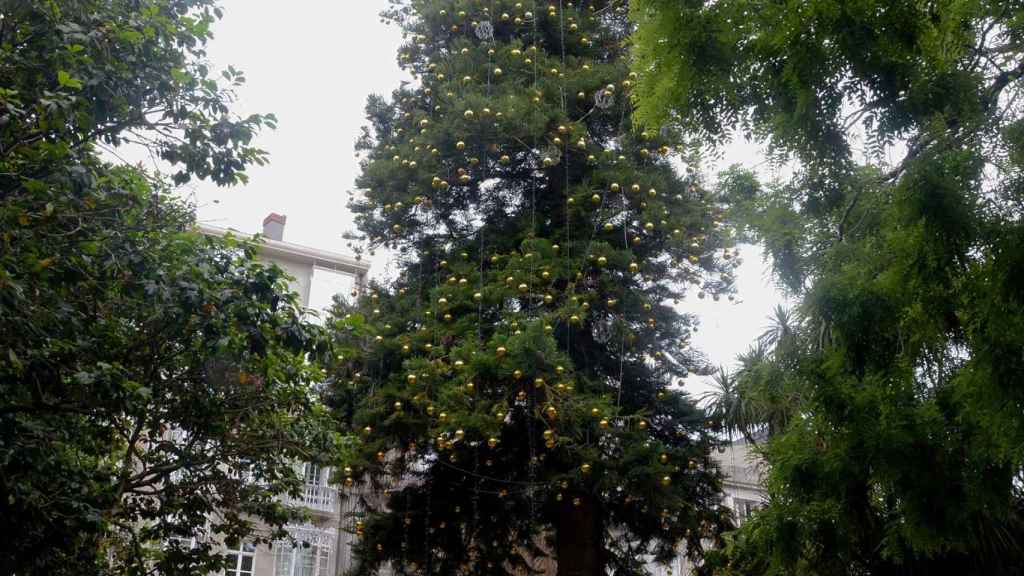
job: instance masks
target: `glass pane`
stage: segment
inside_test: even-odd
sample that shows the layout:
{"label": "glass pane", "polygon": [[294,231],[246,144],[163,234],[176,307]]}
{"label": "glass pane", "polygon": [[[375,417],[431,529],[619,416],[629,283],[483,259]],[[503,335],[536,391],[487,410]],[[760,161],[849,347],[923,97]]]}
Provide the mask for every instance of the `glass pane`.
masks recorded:
{"label": "glass pane", "polygon": [[314,464],[306,463],[305,466],[305,482],[308,484],[319,484],[320,472],[319,466]]}
{"label": "glass pane", "polygon": [[308,548],[303,548],[301,554],[301,576],[314,576],[314,559],[316,547],[310,547]]}
{"label": "glass pane", "polygon": [[243,543],[242,550],[243,551],[249,553],[254,553],[256,549],[256,548],[255,544],[247,542]]}
{"label": "glass pane", "polygon": [[329,556],[329,548],[326,546],[319,547],[318,561],[319,565],[318,570],[318,576],[328,576]]}
{"label": "glass pane", "polygon": [[290,576],[293,550],[286,543],[277,543],[276,547],[276,557],[275,576]]}
{"label": "glass pane", "polygon": [[252,572],[254,556],[242,556],[241,570],[247,572]]}

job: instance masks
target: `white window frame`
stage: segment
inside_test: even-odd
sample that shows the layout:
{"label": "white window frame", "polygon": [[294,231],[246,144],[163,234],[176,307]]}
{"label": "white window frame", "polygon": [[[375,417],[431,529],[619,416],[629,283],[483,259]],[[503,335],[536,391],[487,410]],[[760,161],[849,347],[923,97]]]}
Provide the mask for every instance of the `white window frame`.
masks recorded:
{"label": "white window frame", "polygon": [[[253,576],[255,573],[255,558],[256,546],[249,542],[243,540],[234,546],[228,546],[227,555],[229,558],[234,557],[234,566],[230,566],[226,567],[224,572],[225,576]],[[247,571],[243,566],[246,558],[251,558]]]}
{"label": "white window frame", "polygon": [[734,510],[739,524],[743,523],[760,507],[760,503],[756,500],[734,497],[733,500]]}
{"label": "white window frame", "polygon": [[329,576],[331,566],[332,552],[336,542],[336,531],[318,529],[310,525],[291,526],[288,530],[295,543],[286,540],[274,542],[275,556],[274,576]]}
{"label": "white window frame", "polygon": [[[313,463],[305,462],[302,469],[303,477],[303,482],[308,485],[325,486],[326,484],[327,469],[318,465]],[[312,470],[312,474],[310,474],[310,470]],[[310,480],[312,475],[312,482]]]}

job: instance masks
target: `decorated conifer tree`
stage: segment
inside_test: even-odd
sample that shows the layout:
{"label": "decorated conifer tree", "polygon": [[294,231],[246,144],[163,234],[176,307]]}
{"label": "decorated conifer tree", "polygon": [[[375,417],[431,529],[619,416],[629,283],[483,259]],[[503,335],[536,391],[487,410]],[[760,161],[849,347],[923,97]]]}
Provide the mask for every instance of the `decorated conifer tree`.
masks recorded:
{"label": "decorated conifer tree", "polygon": [[676,309],[688,290],[717,298],[732,291],[731,253],[712,197],[673,166],[672,134],[634,131],[624,41],[630,30],[622,1],[409,0],[396,2],[383,16],[407,32],[398,60],[416,79],[387,100],[372,97],[367,108],[370,124],[358,148],[366,153],[353,202],[362,250],[388,249],[390,279],[366,290],[352,306],[339,306],[330,322],[337,339],[334,406],[354,439],[340,466],[343,482],[362,503],[350,525],[356,536],[354,573],[368,574],[388,564],[402,574],[501,574],[530,572],[544,556],[557,560],[558,574],[642,574],[645,556],[665,561],[680,553],[697,556],[730,522],[719,498],[720,476],[710,459],[715,427],[677,386],[688,372],[706,368],[688,341],[696,320]]}

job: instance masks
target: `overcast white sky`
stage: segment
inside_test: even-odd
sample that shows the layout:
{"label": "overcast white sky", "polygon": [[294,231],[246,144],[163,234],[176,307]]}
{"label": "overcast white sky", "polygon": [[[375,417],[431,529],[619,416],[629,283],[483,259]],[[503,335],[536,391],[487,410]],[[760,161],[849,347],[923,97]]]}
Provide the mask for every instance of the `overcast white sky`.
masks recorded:
{"label": "overcast white sky", "polygon": [[[245,72],[247,80],[236,107],[237,113],[272,112],[279,118],[278,130],[260,135],[259,144],[270,152],[271,164],[251,169],[248,186],[224,189],[203,183],[190,186],[185,193],[194,194],[201,222],[256,233],[265,215],[272,211],[287,215],[286,240],[323,249],[346,252],[341,235],[351,224],[344,193],[351,188],[359,170],[353,145],[364,122],[363,107],[369,93],[389,94],[407,76],[398,69],[395,57],[401,37],[397,28],[383,25],[377,16],[388,0],[293,0],[285,2],[262,0],[221,0],[226,16],[214,29],[216,37],[209,50],[212,63],[220,69],[230,64]],[[716,363],[731,364],[736,354],[745,350],[766,324],[766,316],[781,298],[771,286],[757,248],[745,247],[738,275],[739,303],[702,301],[687,302],[686,309],[698,313],[703,323],[695,342]],[[739,162],[752,167],[762,160],[754,146],[737,145],[727,150],[722,165]],[[688,388],[698,393],[705,387],[691,377]],[[387,262],[373,260],[373,266],[380,271]]]}

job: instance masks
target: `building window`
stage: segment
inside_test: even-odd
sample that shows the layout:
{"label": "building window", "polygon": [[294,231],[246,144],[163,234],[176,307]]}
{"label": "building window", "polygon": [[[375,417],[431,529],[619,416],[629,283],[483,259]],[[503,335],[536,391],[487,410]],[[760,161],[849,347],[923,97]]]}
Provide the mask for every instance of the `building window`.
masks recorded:
{"label": "building window", "polygon": [[288,526],[289,540],[276,541],[274,545],[275,557],[275,576],[330,576],[332,551],[337,544],[337,532],[333,530],[320,528],[310,524]]}
{"label": "building window", "polygon": [[287,543],[281,542],[276,547],[276,561],[275,576],[327,576],[329,568],[330,550],[327,544],[319,545],[306,542],[299,543],[293,547]]}
{"label": "building window", "polygon": [[743,524],[760,506],[759,501],[737,498],[733,498],[734,510],[739,524]]}
{"label": "building window", "polygon": [[304,482],[309,485],[319,486],[325,484],[324,471],[318,465],[310,463],[304,463]]}
{"label": "building window", "polygon": [[227,567],[225,571],[225,576],[253,576],[254,570],[255,545],[244,541],[239,544],[229,545],[229,549],[227,555]]}

